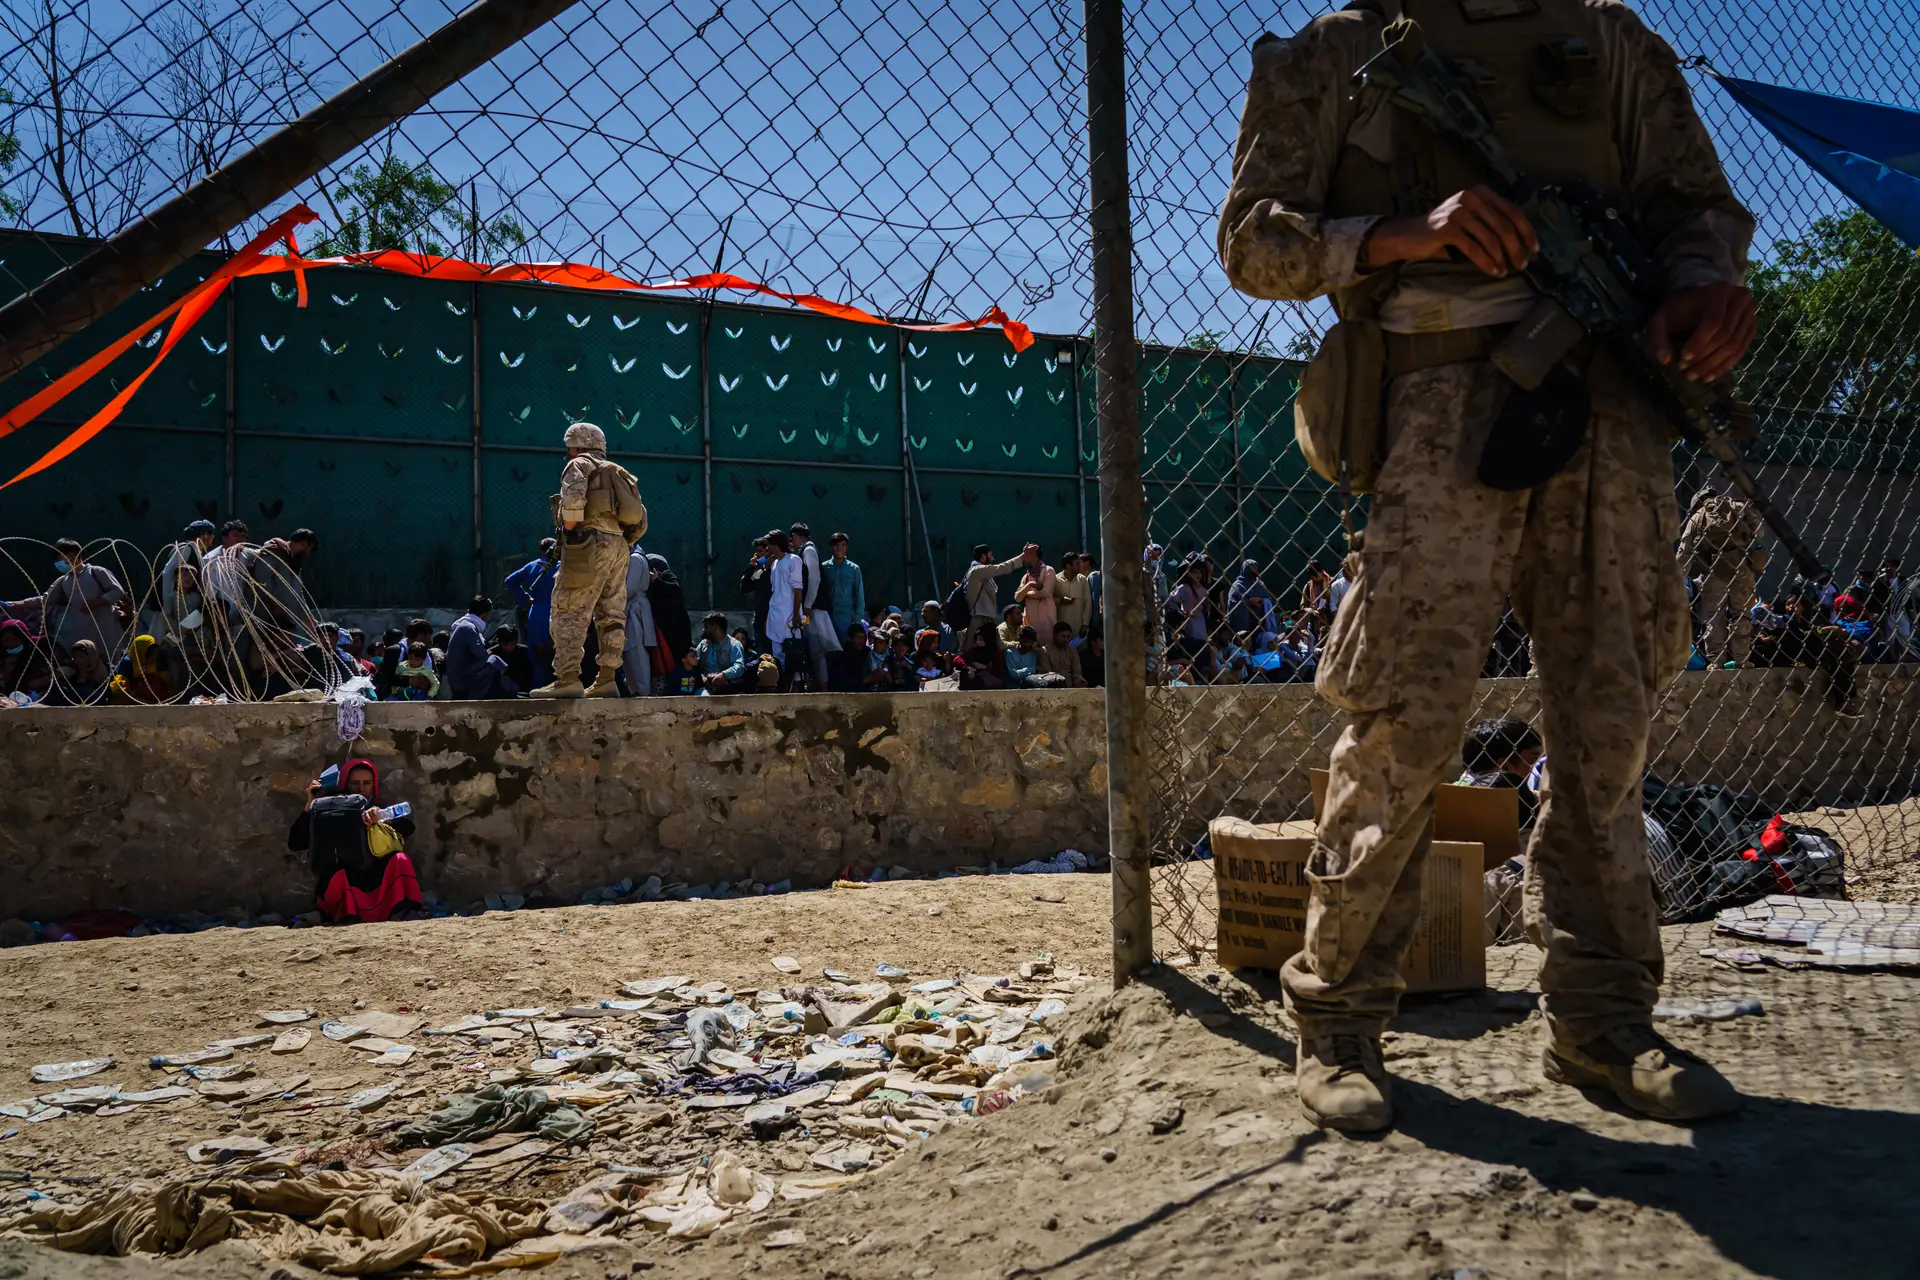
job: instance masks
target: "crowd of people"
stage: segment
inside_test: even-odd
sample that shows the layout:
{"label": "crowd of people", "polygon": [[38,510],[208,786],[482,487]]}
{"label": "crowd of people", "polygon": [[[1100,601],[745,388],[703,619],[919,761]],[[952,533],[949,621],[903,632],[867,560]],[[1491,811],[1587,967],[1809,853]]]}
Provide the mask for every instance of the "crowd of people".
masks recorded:
{"label": "crowd of people", "polygon": [[[351,685],[366,699],[407,700],[518,698],[553,680],[552,596],[560,562],[552,539],[504,579],[505,602],[478,594],[449,628],[419,618],[375,636],[321,619],[299,576],[320,538],[307,528],[254,545],[238,519],[218,529],[202,519],[163,552],[152,590],[138,600],[114,565],[93,562],[70,538],[55,544],[49,584],[36,596],[0,602],[0,697],[6,707],[160,703],[197,698],[259,701]],[[804,521],[757,536],[737,583],[736,622],[717,610],[695,622],[668,559],[634,545],[628,560],[625,642],[616,677],[621,695],[1100,688],[1106,680],[1103,578],[1091,552],[1067,550],[1053,566],[1036,543],[1005,559],[981,543],[945,599],[902,605],[871,602],[848,535],[832,532],[821,549]],[[1345,571],[1310,565],[1298,587],[1270,588],[1258,561],[1243,559],[1227,573],[1202,549],[1175,558],[1155,543],[1143,561],[1150,604],[1145,638],[1149,682],[1172,686],[1311,682],[1329,629],[1350,585]],[[1737,607],[1710,562],[1688,578],[1696,640],[1695,666],[1821,666],[1845,681],[1859,664],[1920,658],[1914,634],[1920,600],[1890,553],[1841,590],[1830,576]],[[1484,667],[1487,676],[1522,676],[1530,669],[1526,631],[1510,609],[1500,621]],[[590,684],[600,664],[595,629],[589,628],[582,676]]]}

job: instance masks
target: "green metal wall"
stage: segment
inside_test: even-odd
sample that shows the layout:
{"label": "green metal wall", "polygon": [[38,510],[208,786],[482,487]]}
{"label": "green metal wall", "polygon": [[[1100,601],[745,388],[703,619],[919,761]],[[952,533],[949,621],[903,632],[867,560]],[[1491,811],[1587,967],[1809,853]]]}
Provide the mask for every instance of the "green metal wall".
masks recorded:
{"label": "green metal wall", "polygon": [[[1098,548],[1097,445],[1087,343],[1045,336],[1018,354],[998,331],[921,335],[784,309],[515,285],[461,286],[360,269],[309,272],[309,307],[298,308],[291,276],[241,281],[134,398],[120,423],[51,470],[0,493],[0,536],[120,538],[157,550],[193,517],[246,519],[256,540],[309,525],[323,540],[305,575],[323,606],[452,607],[479,583],[489,591],[545,537],[566,425],[585,418],[607,430],[613,456],[638,474],[652,522],[646,545],[672,561],[695,608],[708,605],[708,546],[716,604],[740,606],[734,587],[753,534],[804,518],[820,538],[844,530],[865,570],[870,606],[944,593],[978,541],[1006,556],[1031,539],[1055,559],[1068,547]],[[1338,526],[1331,503],[1292,449],[1291,401],[1299,366],[1258,357],[1146,348],[1142,366],[1149,502],[1170,498],[1187,521],[1172,549],[1205,546],[1226,563],[1246,550],[1282,576],[1296,575]],[[202,278],[217,260],[207,257],[161,281],[0,389],[0,404],[11,405]],[[1,479],[31,462],[152,357],[138,345],[47,420],[0,440]],[[0,233],[0,295],[29,289],[86,242]]]}

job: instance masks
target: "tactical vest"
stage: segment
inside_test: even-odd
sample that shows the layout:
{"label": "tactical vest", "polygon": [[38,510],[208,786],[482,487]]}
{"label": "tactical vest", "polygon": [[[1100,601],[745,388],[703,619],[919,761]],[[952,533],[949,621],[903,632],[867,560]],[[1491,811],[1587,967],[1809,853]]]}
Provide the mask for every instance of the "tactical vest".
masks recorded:
{"label": "tactical vest", "polygon": [[[1377,14],[1385,24],[1403,15],[1418,23],[1429,47],[1446,58],[1492,119],[1499,139],[1527,175],[1546,182],[1578,182],[1620,200],[1624,187],[1621,160],[1613,135],[1608,92],[1609,79],[1595,22],[1581,0],[1356,0],[1350,7]],[[1417,117],[1388,103],[1378,90],[1365,93],[1331,175],[1324,213],[1333,218],[1424,213],[1455,192],[1487,181],[1486,171],[1463,146],[1428,129]],[[1471,265],[1439,261],[1401,265],[1396,275],[1438,284],[1445,278],[1484,279]],[[1335,295],[1336,307],[1344,317],[1376,297],[1385,282],[1369,276]]]}

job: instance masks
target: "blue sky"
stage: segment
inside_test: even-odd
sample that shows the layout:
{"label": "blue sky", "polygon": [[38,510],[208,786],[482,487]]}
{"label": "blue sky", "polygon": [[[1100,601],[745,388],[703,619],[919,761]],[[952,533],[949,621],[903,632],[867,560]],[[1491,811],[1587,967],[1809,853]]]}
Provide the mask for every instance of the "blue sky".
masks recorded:
{"label": "blue sky", "polygon": [[[1059,0],[972,6],[869,0],[823,3],[588,0],[447,93],[394,132],[393,150],[472,186],[484,215],[509,207],[536,232],[534,256],[591,260],[650,279],[711,267],[729,218],[725,268],[895,312],[905,308],[934,270],[926,311],[948,318],[999,303],[1046,331],[1076,331],[1086,324],[1080,5]],[[1311,314],[1241,299],[1228,288],[1213,255],[1213,212],[1223,192],[1251,40],[1263,29],[1292,30],[1320,6],[1150,1],[1129,6],[1140,332],[1170,342],[1202,328],[1284,342]],[[1684,3],[1655,0],[1641,10],[1682,55],[1703,54],[1729,74],[1906,104],[1920,102],[1920,25],[1897,3]],[[208,0],[213,17],[280,38],[305,65],[297,86],[301,107],[341,86],[451,16],[443,0],[285,4]],[[1845,204],[1699,76],[1696,95],[1742,193],[1761,219],[1760,247]],[[178,0],[104,0],[84,6],[125,84],[112,103],[133,127],[153,132],[151,198],[162,196],[173,171],[150,29],[156,15],[181,12]],[[18,50],[0,49],[0,70],[14,83],[15,127],[33,148],[36,103]],[[64,230],[43,192],[28,213],[29,224]]]}

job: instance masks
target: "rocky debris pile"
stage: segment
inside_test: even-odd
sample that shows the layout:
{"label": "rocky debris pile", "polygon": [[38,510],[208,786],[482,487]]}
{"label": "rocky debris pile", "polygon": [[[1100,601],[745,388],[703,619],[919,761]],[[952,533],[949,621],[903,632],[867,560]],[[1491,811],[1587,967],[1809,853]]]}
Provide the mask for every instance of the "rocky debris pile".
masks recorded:
{"label": "rocky debris pile", "polygon": [[[441,1216],[522,1215],[529,1180],[561,1174],[584,1178],[550,1208],[537,1234],[706,1236],[723,1222],[848,1184],[928,1135],[1006,1107],[1053,1082],[1052,1024],[1093,980],[1042,955],[1010,974],[926,978],[884,963],[868,979],[830,968],[804,983],[791,957],[772,958],[777,985],[745,990],[680,974],[628,981],[613,995],[565,1008],[517,1007],[475,1012],[434,1026],[413,1011],[355,1011],[323,1019],[315,1009],[262,1010],[258,1029],[196,1049],[150,1057],[151,1082],[75,1083],[114,1070],[113,1058],[35,1067],[35,1082],[62,1086],[0,1107],[0,1112],[37,1125],[80,1110],[107,1117],[154,1104],[176,1109],[171,1122],[191,1133],[196,1105],[214,1107],[225,1131],[185,1145],[186,1160],[209,1168],[182,1183],[146,1182],[106,1192],[49,1183],[0,1198],[0,1226],[65,1248],[69,1239],[133,1239],[126,1230],[93,1228],[98,1215],[149,1213],[188,1184],[221,1203],[204,1211],[229,1218],[240,1203],[208,1178],[303,1179],[325,1172],[367,1175],[351,1192],[408,1210],[458,1191],[462,1204],[433,1211]],[[318,1033],[393,1077],[371,1086],[322,1093],[296,1065]],[[278,1256],[330,1266],[310,1237],[315,1223],[359,1220],[336,1206],[341,1189],[330,1183],[333,1209],[289,1213],[288,1226],[246,1235]],[[527,1235],[475,1230],[457,1233],[463,1254],[429,1243],[400,1261],[472,1262]],[[325,1118],[338,1133],[304,1145],[285,1137],[295,1117]],[[394,1251],[345,1249],[357,1272]],[[429,1089],[428,1073],[453,1073],[457,1088]],[[190,1245],[171,1238],[160,1252],[184,1252]],[[439,1242],[446,1233],[419,1228],[417,1238]],[[228,1235],[195,1234],[194,1249]]]}

